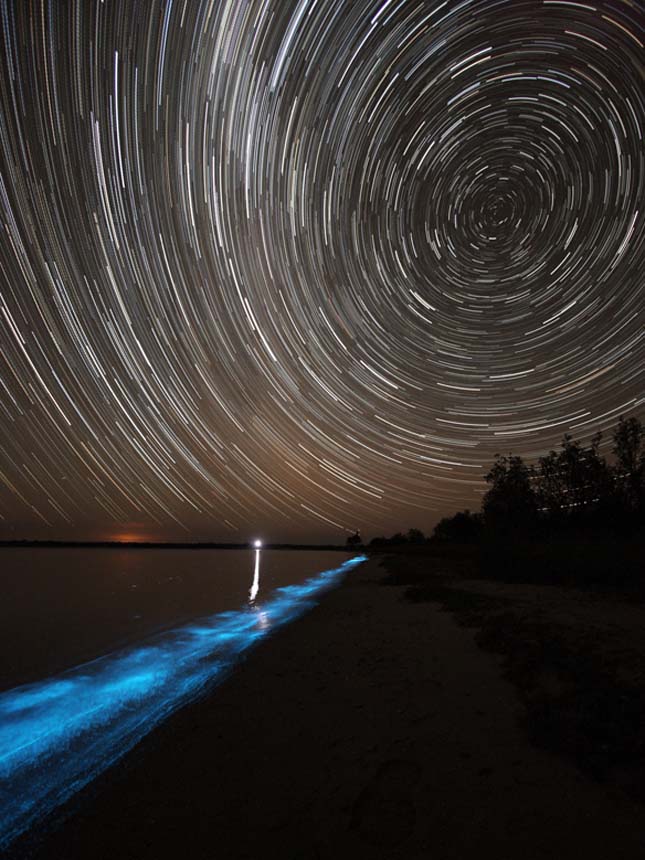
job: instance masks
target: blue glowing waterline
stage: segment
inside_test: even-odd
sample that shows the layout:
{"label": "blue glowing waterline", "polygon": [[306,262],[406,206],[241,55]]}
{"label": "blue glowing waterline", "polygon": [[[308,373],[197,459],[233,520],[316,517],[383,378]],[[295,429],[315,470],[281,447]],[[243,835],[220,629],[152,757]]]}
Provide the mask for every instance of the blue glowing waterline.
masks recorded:
{"label": "blue glowing waterline", "polygon": [[4,847],[114,763],[169,714],[214,686],[242,653],[267,634],[308,610],[319,593],[336,584],[346,572],[367,559],[363,555],[344,562],[340,567],[322,572],[300,584],[277,588],[265,604],[222,613],[171,630],[128,649],[121,650],[69,670],[55,677],[0,693],[0,847]]}

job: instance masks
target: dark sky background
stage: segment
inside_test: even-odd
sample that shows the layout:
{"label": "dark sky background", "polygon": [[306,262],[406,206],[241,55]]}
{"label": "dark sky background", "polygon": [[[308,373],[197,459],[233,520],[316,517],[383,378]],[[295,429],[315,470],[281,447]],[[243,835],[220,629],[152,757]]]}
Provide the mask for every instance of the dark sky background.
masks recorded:
{"label": "dark sky background", "polygon": [[498,450],[535,458],[557,444],[566,431],[581,439],[615,426],[619,415],[645,414],[644,159],[643,5],[635,0],[496,0],[344,0],[3,0],[0,57],[0,531],[1,537],[215,539],[341,539],[357,526],[367,536],[416,526],[428,531],[439,517],[464,507],[479,508],[484,472]]}

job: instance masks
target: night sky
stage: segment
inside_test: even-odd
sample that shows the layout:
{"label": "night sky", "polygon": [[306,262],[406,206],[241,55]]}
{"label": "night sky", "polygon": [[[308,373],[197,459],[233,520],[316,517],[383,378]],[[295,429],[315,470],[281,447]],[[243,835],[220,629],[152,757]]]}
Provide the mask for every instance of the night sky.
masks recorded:
{"label": "night sky", "polygon": [[644,144],[643,4],[634,0],[460,0],[263,0],[0,0],[0,533],[2,537],[341,540],[357,527],[368,537],[416,526],[428,532],[440,516],[480,504],[484,473],[498,450],[537,458],[569,432],[582,439],[615,426],[619,415],[645,415]]}

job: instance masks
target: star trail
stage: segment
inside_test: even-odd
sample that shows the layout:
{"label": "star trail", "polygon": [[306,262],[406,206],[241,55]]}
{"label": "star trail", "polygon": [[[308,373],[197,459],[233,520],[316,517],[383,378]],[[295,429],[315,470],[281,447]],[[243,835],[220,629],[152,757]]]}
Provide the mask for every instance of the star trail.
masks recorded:
{"label": "star trail", "polygon": [[463,0],[456,2],[337,0],[3,0],[0,69],[0,528],[4,536],[244,538],[249,534],[302,539],[422,527],[461,507],[479,507],[483,475],[498,450],[537,458],[570,432],[580,439],[614,426],[620,414],[643,416],[645,401],[643,204],[645,200],[643,5],[635,0]]}

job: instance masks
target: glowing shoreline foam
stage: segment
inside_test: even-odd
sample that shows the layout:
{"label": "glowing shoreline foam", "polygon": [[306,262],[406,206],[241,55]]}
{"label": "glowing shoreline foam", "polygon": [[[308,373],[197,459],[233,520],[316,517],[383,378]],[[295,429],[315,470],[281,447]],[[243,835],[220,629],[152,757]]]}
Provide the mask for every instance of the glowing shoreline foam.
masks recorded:
{"label": "glowing shoreline foam", "polygon": [[313,606],[315,596],[338,582],[347,571],[366,560],[366,556],[357,556],[337,567],[320,573],[301,584],[277,588],[265,604],[216,615],[173,629],[132,647],[110,654],[43,681],[19,687],[0,694],[0,847],[4,847],[116,761],[173,711],[200,695],[220,681],[239,656],[261,638]]}

